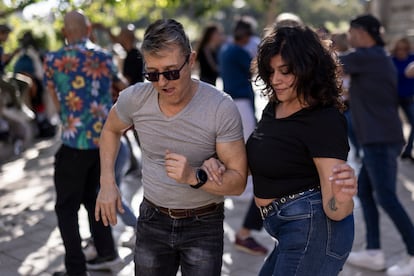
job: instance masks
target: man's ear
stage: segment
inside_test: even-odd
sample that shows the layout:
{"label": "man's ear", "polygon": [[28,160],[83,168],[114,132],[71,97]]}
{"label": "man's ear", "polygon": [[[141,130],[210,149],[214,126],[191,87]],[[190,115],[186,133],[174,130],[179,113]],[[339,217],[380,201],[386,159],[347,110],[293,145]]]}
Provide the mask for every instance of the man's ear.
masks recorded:
{"label": "man's ear", "polygon": [[194,51],[192,51],[189,58],[189,63],[191,67],[195,64],[196,60],[197,53]]}

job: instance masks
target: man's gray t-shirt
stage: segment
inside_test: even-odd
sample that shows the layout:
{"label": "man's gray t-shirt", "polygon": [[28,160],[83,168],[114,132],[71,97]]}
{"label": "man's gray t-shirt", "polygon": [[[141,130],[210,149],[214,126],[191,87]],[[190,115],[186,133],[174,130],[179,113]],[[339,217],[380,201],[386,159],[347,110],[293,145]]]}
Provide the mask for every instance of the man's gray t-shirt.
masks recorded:
{"label": "man's gray t-shirt", "polygon": [[139,83],[124,90],[120,95],[115,106],[116,113],[121,120],[127,124],[133,124],[139,136],[142,153],[142,180],[145,198],[160,206],[170,208],[195,208],[215,202],[223,202],[223,196],[214,195],[206,192],[201,189],[194,189],[186,184],[179,183],[167,176],[165,168],[165,158],[166,150],[186,156],[191,166],[198,167],[206,160],[216,154],[216,144],[235,141],[243,138],[241,118],[237,108],[229,96],[214,87],[198,81],[198,88],[194,96],[184,109],[172,117],[167,117],[161,112],[158,102],[158,93],[151,83]]}

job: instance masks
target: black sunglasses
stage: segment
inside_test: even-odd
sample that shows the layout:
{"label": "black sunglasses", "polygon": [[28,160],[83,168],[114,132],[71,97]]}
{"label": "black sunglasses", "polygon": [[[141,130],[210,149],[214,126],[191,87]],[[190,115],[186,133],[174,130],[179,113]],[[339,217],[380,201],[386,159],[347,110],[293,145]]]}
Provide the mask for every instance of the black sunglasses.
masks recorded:
{"label": "black sunglasses", "polygon": [[161,75],[162,75],[168,80],[176,80],[180,78],[180,72],[188,61],[189,59],[189,55],[187,55],[186,59],[182,66],[179,69],[166,71],[162,72],[144,72],[143,74],[146,79],[151,82],[155,82],[159,81],[160,74]]}

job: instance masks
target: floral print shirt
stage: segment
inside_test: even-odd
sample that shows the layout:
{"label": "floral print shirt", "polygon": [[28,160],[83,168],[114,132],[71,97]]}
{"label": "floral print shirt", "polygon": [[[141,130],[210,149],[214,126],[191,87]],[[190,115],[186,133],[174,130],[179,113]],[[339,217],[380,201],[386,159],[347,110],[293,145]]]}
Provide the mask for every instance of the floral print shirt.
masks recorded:
{"label": "floral print shirt", "polygon": [[112,60],[112,56],[88,40],[85,40],[78,43],[66,46],[55,52],[51,52],[46,55],[44,65],[45,72],[44,81],[49,90],[55,92],[60,104],[60,117],[62,124],[61,140],[63,144],[72,148],[81,149],[94,149],[98,148],[100,134],[107,115],[112,105],[111,88],[113,80],[116,80],[117,70]]}

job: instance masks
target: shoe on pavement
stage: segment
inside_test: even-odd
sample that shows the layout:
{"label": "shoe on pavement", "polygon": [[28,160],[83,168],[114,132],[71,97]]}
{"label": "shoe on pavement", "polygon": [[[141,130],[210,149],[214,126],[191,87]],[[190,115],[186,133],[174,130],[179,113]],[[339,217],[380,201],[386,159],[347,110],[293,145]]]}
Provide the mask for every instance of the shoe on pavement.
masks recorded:
{"label": "shoe on pavement", "polygon": [[413,276],[414,274],[414,257],[410,257],[394,265],[387,269],[387,275],[392,276]]}
{"label": "shoe on pavement", "polygon": [[122,259],[117,255],[115,256],[97,257],[89,261],[87,261],[86,265],[88,270],[115,270],[119,268],[123,263]]}
{"label": "shoe on pavement", "polygon": [[86,240],[86,244],[82,249],[83,253],[85,257],[85,260],[88,261],[92,260],[98,256],[94,243],[92,238],[90,238]]}
{"label": "shoe on pavement", "polygon": [[401,155],[401,159],[404,160],[408,159],[410,161],[414,163],[414,157],[409,153],[404,153]]}
{"label": "shoe on pavement", "polygon": [[384,253],[380,250],[361,250],[363,251],[355,252],[351,252],[346,262],[352,265],[363,268],[375,271],[380,271],[385,270],[386,266],[385,265],[385,258]]}
{"label": "shoe on pavement", "polygon": [[126,241],[122,241],[121,246],[126,247],[133,249],[135,248],[136,240],[136,236],[134,235],[136,234],[132,235],[130,239]]}
{"label": "shoe on pavement", "polygon": [[259,244],[254,238],[250,237],[243,239],[239,238],[236,234],[235,245],[235,247],[240,250],[244,252],[248,253],[252,255],[266,255],[268,251],[265,247]]}

